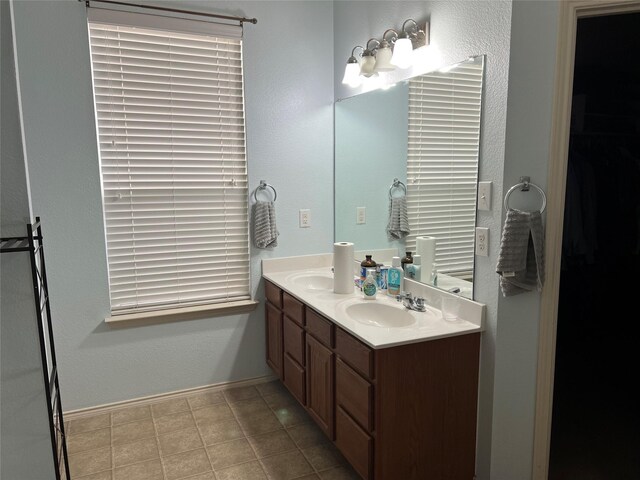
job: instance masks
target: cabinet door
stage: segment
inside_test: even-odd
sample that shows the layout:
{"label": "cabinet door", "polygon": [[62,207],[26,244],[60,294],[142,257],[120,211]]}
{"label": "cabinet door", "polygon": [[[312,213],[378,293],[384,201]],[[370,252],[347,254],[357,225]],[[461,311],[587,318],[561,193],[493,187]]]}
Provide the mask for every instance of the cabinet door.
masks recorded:
{"label": "cabinet door", "polygon": [[267,363],[282,380],[283,377],[283,315],[281,311],[268,302],[266,304],[266,357]]}
{"label": "cabinet door", "polygon": [[305,335],[305,331],[285,315],[284,314],[283,325],[283,345],[285,354],[289,354],[294,359],[303,367],[305,364],[305,343],[304,339]]}
{"label": "cabinet door", "polygon": [[332,351],[321,344],[311,336],[307,334],[306,340],[307,374],[307,407],[309,413],[326,435],[333,440],[334,435],[334,355]]}

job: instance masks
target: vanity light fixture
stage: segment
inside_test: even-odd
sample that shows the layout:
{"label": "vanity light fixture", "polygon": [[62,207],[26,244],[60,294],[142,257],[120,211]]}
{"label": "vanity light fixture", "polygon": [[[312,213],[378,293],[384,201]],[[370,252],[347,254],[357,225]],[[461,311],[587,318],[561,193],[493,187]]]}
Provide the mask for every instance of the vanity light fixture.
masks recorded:
{"label": "vanity light fixture", "polygon": [[[398,38],[398,35],[396,31],[392,29],[387,29],[384,33],[376,54],[376,61],[374,71],[379,72],[386,72],[395,70],[395,66],[391,64],[392,52],[392,46]],[[389,42],[386,38],[388,32],[393,32]]]}
{"label": "vanity light fixture", "polygon": [[[353,88],[355,88],[361,85],[362,81],[360,77],[361,68],[360,61],[356,58],[355,53],[356,49],[360,49],[364,51],[364,47],[357,45],[359,46],[354,47],[348,60],[345,69],[345,73],[343,78],[342,83],[348,85]],[[359,56],[362,57],[362,54]]]}
{"label": "vanity light fixture", "polygon": [[[413,63],[413,51],[428,45],[429,41],[427,33],[429,23],[425,24],[425,30],[421,30],[413,19],[408,19],[403,23],[402,30],[403,34],[396,40],[392,59],[390,63],[401,69],[409,68]],[[409,26],[406,25],[411,22]]]}
{"label": "vanity light fixture", "polygon": [[[402,26],[401,35],[395,29],[387,29],[384,33],[381,41],[374,38],[369,39],[364,47],[360,46],[354,47],[346,65],[342,83],[354,88],[360,86],[366,82],[368,89],[379,88],[376,84],[380,73],[393,71],[397,68],[406,69],[414,65],[423,63],[423,58],[418,53],[426,51],[424,47],[429,46],[429,22],[425,23],[423,31],[414,19],[407,19]],[[357,49],[363,50],[359,59],[355,53]]]}
{"label": "vanity light fixture", "polygon": [[[379,75],[374,71],[376,60],[375,55],[376,51],[380,45],[380,43],[376,38],[372,38],[367,41],[366,48],[362,55],[361,75],[368,78],[375,75],[375,76]],[[372,41],[377,43],[376,47],[370,48],[369,46]]]}

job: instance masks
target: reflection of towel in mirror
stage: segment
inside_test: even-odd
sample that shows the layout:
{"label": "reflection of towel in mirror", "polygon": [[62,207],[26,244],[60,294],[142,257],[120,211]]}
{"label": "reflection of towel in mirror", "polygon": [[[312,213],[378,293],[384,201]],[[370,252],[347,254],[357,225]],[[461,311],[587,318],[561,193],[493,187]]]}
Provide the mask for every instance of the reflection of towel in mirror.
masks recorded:
{"label": "reflection of towel in mirror", "polygon": [[387,228],[387,233],[391,239],[404,239],[410,232],[407,211],[406,195],[401,197],[393,197],[390,199],[389,210],[389,220]]}
{"label": "reflection of towel in mirror", "polygon": [[497,272],[500,276],[500,283],[503,295],[508,296],[535,290],[541,291],[544,280],[544,235],[540,211],[530,212],[508,209],[503,230],[497,266]]}
{"label": "reflection of towel in mirror", "polygon": [[253,234],[255,246],[259,248],[268,248],[277,246],[277,238],[279,234],[276,228],[276,222],[274,202],[258,201],[253,206]]}

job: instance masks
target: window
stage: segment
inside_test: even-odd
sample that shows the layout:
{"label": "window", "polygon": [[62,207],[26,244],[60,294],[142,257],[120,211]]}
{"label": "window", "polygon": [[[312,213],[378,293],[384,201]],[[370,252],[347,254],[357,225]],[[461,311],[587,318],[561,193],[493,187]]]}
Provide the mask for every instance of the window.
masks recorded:
{"label": "window", "polygon": [[437,242],[436,261],[438,271],[461,277],[472,276],[474,257],[474,238],[476,211],[476,197],[483,67],[481,62],[465,62],[449,72],[436,72],[411,79],[409,83],[409,124],[407,172],[408,176],[407,195],[409,222],[411,233],[407,238],[407,250],[415,250],[416,236],[434,236]]}
{"label": "window", "polygon": [[249,299],[248,204],[244,117],[241,27],[147,15],[125,13],[93,8],[89,10],[89,27],[95,106],[98,135],[112,315],[185,306],[224,303]]}

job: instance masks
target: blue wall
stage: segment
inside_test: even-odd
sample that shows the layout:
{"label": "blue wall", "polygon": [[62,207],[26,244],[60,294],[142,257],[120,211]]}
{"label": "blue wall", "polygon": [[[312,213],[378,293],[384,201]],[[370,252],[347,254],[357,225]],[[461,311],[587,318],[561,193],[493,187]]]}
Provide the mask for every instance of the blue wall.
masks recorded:
{"label": "blue wall", "polygon": [[[278,189],[279,247],[273,251],[252,251],[252,291],[260,297],[260,259],[331,251],[333,239],[333,100],[356,93],[340,83],[351,49],[391,27],[399,28],[405,19],[430,20],[432,45],[438,48],[444,65],[478,54],[487,54],[479,179],[493,182],[492,212],[478,212],[478,225],[491,228],[490,256],[476,259],[475,297],[488,306],[481,358],[477,469],[478,479],[530,479],[531,466],[539,296],[530,293],[513,299],[501,299],[495,269],[503,214],[500,206],[504,189],[515,183],[519,175],[530,175],[544,188],[547,167],[559,1],[403,1],[179,2],[186,6],[258,17],[259,24],[245,27],[246,114],[250,186],[264,178]],[[66,406],[70,409],[265,374],[263,309],[244,315],[121,329],[107,328],[102,321],[109,311],[97,154],[92,107],[86,20],[83,4],[73,0],[17,2],[15,19],[26,137],[34,210],[45,220],[51,290]],[[299,208],[311,208],[313,227],[307,230],[297,228]]]}
{"label": "blue wall", "polygon": [[[336,98],[343,98],[358,92],[340,83],[347,58],[354,45],[361,45],[371,37],[379,37],[388,28],[400,29],[405,19],[412,18],[418,22],[430,21],[431,47],[437,55],[442,65],[457,63],[471,55],[486,54],[479,166],[479,181],[493,181],[493,210],[478,212],[477,225],[490,228],[491,238],[488,257],[476,257],[474,275],[474,298],[488,306],[482,340],[478,424],[477,474],[479,479],[526,479],[522,474],[530,465],[531,450],[526,440],[532,437],[531,425],[525,421],[517,423],[527,427],[519,442],[504,442],[495,438],[493,431],[495,425],[505,425],[516,418],[530,418],[530,403],[521,399],[520,394],[531,392],[528,384],[521,389],[506,390],[501,378],[498,394],[500,405],[510,404],[510,410],[494,409],[494,381],[497,369],[512,378],[522,372],[511,363],[512,358],[504,357],[504,364],[496,366],[499,321],[498,312],[499,289],[495,268],[498,251],[502,216],[501,205],[507,124],[507,97],[510,90],[508,82],[512,5],[528,2],[497,1],[335,1],[334,6],[334,81]],[[502,466],[520,464],[520,468],[510,470]],[[502,472],[502,476],[493,476],[493,468]],[[531,2],[550,4],[557,2]]]}
{"label": "blue wall", "polygon": [[[97,148],[94,120],[85,4],[75,0],[15,2],[15,17],[18,61],[21,74],[25,133],[34,213],[42,216],[47,245],[49,281],[65,406],[68,410],[193,387],[269,374],[265,362],[263,306],[249,314],[122,328],[108,327],[103,320],[110,314]],[[258,25],[246,25],[244,46],[246,117],[249,181],[252,189],[264,178],[278,189],[277,215],[280,233],[279,246],[273,251],[251,251],[252,293],[261,298],[260,259],[331,251],[333,238],[333,94],[332,3],[320,1],[266,2],[180,2],[180,6],[258,18]],[[299,208],[311,208],[312,228],[298,229]]]}
{"label": "blue wall", "polygon": [[[29,254],[25,252],[2,253],[0,260],[0,447],[0,479],[54,478],[54,469],[42,368]],[[1,110],[0,223],[1,237],[27,236],[26,224],[31,218],[27,169],[23,149],[14,53],[10,2],[0,2],[0,28],[2,48],[1,65]]]}

